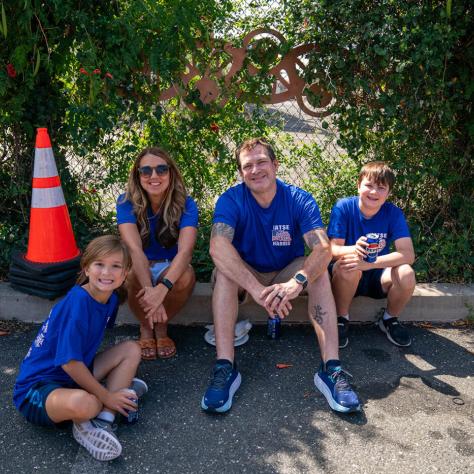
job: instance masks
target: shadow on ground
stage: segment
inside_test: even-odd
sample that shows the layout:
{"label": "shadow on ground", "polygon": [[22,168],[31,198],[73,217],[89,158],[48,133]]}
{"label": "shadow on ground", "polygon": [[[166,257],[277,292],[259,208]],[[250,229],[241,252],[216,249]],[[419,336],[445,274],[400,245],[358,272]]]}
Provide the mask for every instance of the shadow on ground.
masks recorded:
{"label": "shadow on ground", "polygon": [[[0,338],[1,357],[0,368],[0,453],[3,472],[164,472],[168,473],[229,472],[275,473],[298,472],[339,472],[343,468],[351,472],[363,472],[374,448],[404,453],[414,469],[418,458],[423,464],[424,449],[414,445],[407,433],[415,428],[411,420],[428,416],[432,423],[421,427],[427,443],[450,441],[460,464],[471,462],[473,449],[467,427],[473,425],[472,400],[464,382],[473,378],[473,359],[468,334],[458,329],[435,331],[412,327],[414,342],[408,350],[395,347],[373,326],[351,327],[350,345],[340,353],[345,366],[353,376],[353,383],[364,405],[363,412],[352,415],[339,415],[330,411],[324,399],[314,388],[313,375],[320,362],[319,352],[312,329],[308,326],[283,327],[283,337],[277,341],[267,341],[264,327],[253,327],[249,343],[237,349],[237,361],[244,381],[234,400],[234,408],[226,415],[209,415],[200,410],[200,400],[206,388],[216,351],[203,340],[204,329],[199,327],[171,327],[170,334],[177,342],[178,356],[171,360],[142,363],[138,374],[148,382],[150,391],[141,403],[139,424],[131,426],[119,425],[118,434],[124,448],[122,457],[110,463],[101,464],[91,459],[72,439],[69,429],[45,429],[28,425],[14,409],[11,400],[11,393],[19,365],[39,326],[28,326],[25,331],[14,331],[11,335]],[[121,326],[106,335],[105,345],[136,336],[137,327]],[[469,425],[452,427],[450,420],[462,416]],[[343,459],[340,451],[345,447],[359,453]],[[276,369],[276,363],[293,364],[289,369]],[[377,472],[389,472],[390,465],[380,464]],[[452,460],[440,460],[453,468]]]}

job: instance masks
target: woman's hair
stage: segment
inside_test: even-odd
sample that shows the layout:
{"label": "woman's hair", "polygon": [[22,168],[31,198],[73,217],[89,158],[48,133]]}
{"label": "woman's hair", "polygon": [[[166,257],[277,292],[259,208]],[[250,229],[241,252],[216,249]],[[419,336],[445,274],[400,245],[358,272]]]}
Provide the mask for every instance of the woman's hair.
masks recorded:
{"label": "woman's hair", "polygon": [[150,204],[147,193],[143,189],[140,182],[139,168],[141,159],[148,154],[162,158],[169,165],[169,185],[164,200],[161,207],[160,218],[156,228],[156,239],[164,248],[169,248],[175,245],[177,241],[179,233],[179,224],[185,205],[187,193],[185,187],[183,179],[174,161],[165,150],[158,147],[150,147],[143,150],[136,158],[129,175],[125,200],[129,200],[133,204],[133,209],[137,219],[137,225],[142,242],[145,247],[149,243],[150,229],[147,212],[147,209]]}
{"label": "woman's hair", "polygon": [[[85,273],[88,267],[95,261],[117,252],[121,252],[123,259],[123,271],[128,272],[132,266],[132,260],[127,246],[117,235],[105,235],[93,239],[87,246],[81,258],[80,266],[82,267],[76,283],[79,285],[83,285],[89,281],[89,279]],[[127,294],[125,289],[122,285],[117,291],[120,303],[125,301]]]}

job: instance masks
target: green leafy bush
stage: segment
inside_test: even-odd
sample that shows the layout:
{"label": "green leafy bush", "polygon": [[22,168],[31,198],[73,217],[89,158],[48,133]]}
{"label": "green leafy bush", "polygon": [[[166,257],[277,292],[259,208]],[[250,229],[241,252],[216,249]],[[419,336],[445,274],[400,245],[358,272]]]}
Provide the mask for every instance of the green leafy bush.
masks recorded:
{"label": "green leafy bush", "polygon": [[[201,280],[208,278],[212,266],[207,253],[214,198],[236,180],[236,170],[232,154],[234,145],[251,136],[264,135],[276,144],[282,172],[292,182],[295,170],[299,170],[296,183],[314,193],[326,222],[335,199],[354,193],[359,165],[371,159],[385,159],[399,172],[394,199],[404,208],[411,224],[418,257],[416,267],[419,280],[469,282],[473,280],[472,233],[473,228],[472,103],[473,86],[472,9],[470,2],[389,0],[365,1],[286,0],[265,24],[279,27],[289,41],[279,48],[267,40],[252,45],[251,56],[267,69],[279,55],[298,43],[311,42],[319,46],[308,58],[307,83],[321,83],[334,95],[333,114],[321,127],[336,129],[340,156],[333,160],[315,144],[297,144],[262,107],[246,108],[271,86],[263,75],[250,76],[242,70],[228,88],[230,100],[224,105],[202,103],[195,79],[185,86],[178,79],[192,57],[202,75],[209,64],[216,85],[223,88],[223,80],[214,73],[228,58],[213,47],[228,37],[237,46],[242,39],[230,37],[238,27],[243,33],[258,25],[265,1],[253,2],[242,17],[239,13],[243,1],[216,0],[83,2],[72,0],[0,2],[0,87],[0,276],[5,275],[13,249],[26,249],[35,127],[48,126],[75,233],[81,247],[96,234],[114,231],[114,198],[124,187],[133,158],[142,147],[157,143],[167,148],[179,164],[191,194],[197,199],[202,215],[194,262]],[[157,97],[174,82],[183,90],[183,99],[173,98],[163,105]]]}
{"label": "green leafy bush", "polygon": [[306,0],[302,2],[289,2],[295,25],[306,25],[294,32],[299,41],[314,42],[318,48],[309,56],[308,83],[320,82],[337,98],[332,108],[334,122],[339,132],[339,143],[357,163],[380,158],[389,162],[398,173],[394,198],[406,212],[412,227],[418,258],[416,264],[419,280],[468,282],[473,280],[472,231],[474,226],[472,146],[474,133],[472,101],[474,91],[473,7],[471,2],[391,0],[365,1],[344,0],[339,2]]}

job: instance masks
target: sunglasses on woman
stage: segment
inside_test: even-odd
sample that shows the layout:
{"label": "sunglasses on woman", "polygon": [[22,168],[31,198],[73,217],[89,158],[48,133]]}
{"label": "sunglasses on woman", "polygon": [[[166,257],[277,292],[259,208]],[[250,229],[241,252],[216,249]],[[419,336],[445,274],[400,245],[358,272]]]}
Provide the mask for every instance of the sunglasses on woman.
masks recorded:
{"label": "sunglasses on woman", "polygon": [[151,166],[143,166],[138,168],[139,174],[142,176],[147,177],[151,177],[153,173],[153,169],[155,171],[158,176],[162,176],[168,173],[170,168],[169,165],[165,164],[161,164],[153,167]]}

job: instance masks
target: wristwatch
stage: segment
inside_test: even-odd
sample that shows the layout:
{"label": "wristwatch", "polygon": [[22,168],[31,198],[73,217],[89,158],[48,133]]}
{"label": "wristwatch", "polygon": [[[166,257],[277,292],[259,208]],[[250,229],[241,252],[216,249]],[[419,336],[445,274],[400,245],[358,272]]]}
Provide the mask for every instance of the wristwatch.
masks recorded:
{"label": "wristwatch", "polygon": [[167,278],[163,278],[158,282],[161,283],[168,288],[169,291],[171,291],[173,287],[173,283],[169,280]]}
{"label": "wristwatch", "polygon": [[293,278],[294,278],[297,283],[302,285],[303,289],[306,289],[308,282],[307,277],[301,273],[296,273]]}

